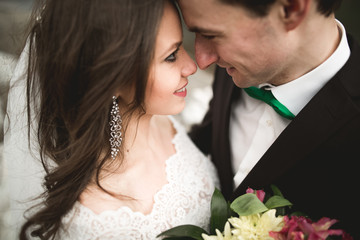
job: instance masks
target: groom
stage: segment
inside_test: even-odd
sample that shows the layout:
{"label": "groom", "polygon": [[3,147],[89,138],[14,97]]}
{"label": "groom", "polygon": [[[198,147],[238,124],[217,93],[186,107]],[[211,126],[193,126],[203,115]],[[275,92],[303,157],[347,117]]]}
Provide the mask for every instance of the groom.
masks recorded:
{"label": "groom", "polygon": [[286,198],[294,203],[294,208],[309,214],[314,219],[328,217],[340,220],[333,228],[342,228],[356,239],[359,235],[358,226],[359,200],[355,197],[360,179],[358,164],[360,157],[360,52],[359,46],[334,16],[334,12],[342,0],[177,0],[187,27],[196,34],[195,44],[196,60],[201,69],[205,69],[213,63],[217,64],[213,89],[214,96],[210,104],[210,108],[201,124],[192,128],[191,135],[193,140],[203,152],[210,155],[218,170],[223,194],[230,200],[244,193],[248,187],[255,189],[267,189],[270,184],[277,185]]}

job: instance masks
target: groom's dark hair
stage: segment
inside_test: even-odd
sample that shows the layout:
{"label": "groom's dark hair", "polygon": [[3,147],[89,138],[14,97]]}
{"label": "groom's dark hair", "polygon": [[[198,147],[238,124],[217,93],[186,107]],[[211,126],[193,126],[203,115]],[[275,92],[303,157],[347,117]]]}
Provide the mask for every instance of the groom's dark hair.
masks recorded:
{"label": "groom's dark hair", "polygon": [[[252,12],[259,16],[266,16],[271,5],[275,3],[278,0],[218,0],[221,2],[229,4],[240,5],[244,6],[246,8]],[[340,7],[342,0],[314,0],[317,2],[318,6],[318,11],[326,16],[328,16],[333,13]]]}

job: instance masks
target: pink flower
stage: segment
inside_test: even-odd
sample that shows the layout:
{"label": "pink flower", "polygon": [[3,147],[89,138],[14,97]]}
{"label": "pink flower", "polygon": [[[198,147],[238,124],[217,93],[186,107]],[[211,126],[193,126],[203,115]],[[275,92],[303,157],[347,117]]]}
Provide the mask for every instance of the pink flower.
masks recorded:
{"label": "pink flower", "polygon": [[246,193],[254,193],[255,192],[252,188],[248,188],[246,191]]}
{"label": "pink flower", "polygon": [[337,222],[337,220],[332,220],[328,218],[323,218],[318,221],[314,223],[309,219],[304,217],[292,216],[290,220],[286,215],[284,218],[285,224],[283,228],[280,232],[270,232],[269,235],[275,239],[278,240],[325,240],[328,236],[333,235],[343,236],[343,240],[348,240],[353,239],[341,230],[329,229],[333,224]]}
{"label": "pink flower", "polygon": [[263,202],[265,197],[265,192],[262,190],[255,190],[255,192],[252,188],[248,188],[246,191],[246,193],[255,193],[258,198],[261,202]]}
{"label": "pink flower", "polygon": [[285,224],[283,228],[280,232],[270,232],[269,235],[275,239],[278,240],[304,240],[305,238],[305,236],[303,232],[298,228],[298,224],[296,220],[292,217],[290,220],[287,215],[283,217]]}

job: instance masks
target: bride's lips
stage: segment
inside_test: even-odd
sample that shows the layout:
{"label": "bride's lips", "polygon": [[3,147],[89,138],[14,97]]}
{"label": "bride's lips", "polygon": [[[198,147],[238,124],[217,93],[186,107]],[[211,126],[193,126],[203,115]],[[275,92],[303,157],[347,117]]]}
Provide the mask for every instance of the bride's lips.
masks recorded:
{"label": "bride's lips", "polygon": [[173,94],[180,97],[186,97],[187,93],[187,91],[186,87],[188,83],[188,81],[183,87],[175,91]]}

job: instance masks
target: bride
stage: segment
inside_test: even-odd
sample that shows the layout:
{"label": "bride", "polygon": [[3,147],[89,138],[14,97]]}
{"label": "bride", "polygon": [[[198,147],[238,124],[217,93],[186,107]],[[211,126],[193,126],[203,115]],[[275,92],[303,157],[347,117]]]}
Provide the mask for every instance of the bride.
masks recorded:
{"label": "bride", "polygon": [[217,183],[216,171],[212,164],[194,145],[188,137],[184,128],[171,116],[182,111],[185,105],[187,77],[196,72],[196,66],[182,46],[182,30],[179,14],[174,3],[169,0],[108,0],[98,1],[49,0],[34,13],[36,17],[28,38],[27,98],[28,116],[29,131],[35,130],[39,153],[46,175],[44,179],[45,192],[41,196],[42,202],[26,212],[26,220],[20,231],[20,239],[40,238],[47,239],[153,239],[163,231],[181,224],[192,224],[206,228],[209,224],[211,196]]}

